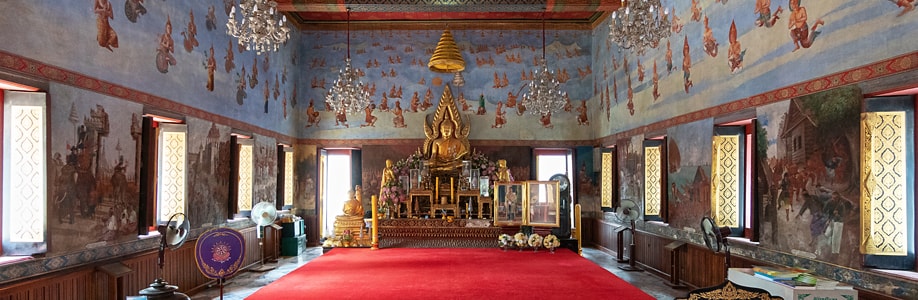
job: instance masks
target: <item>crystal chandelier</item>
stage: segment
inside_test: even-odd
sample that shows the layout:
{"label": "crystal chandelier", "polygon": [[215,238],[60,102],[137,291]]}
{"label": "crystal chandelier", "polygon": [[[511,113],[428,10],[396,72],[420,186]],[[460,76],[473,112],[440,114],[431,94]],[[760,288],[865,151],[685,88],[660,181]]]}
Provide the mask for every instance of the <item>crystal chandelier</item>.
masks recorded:
{"label": "crystal chandelier", "polygon": [[227,24],[227,34],[237,38],[239,45],[245,45],[247,50],[255,50],[259,55],[267,51],[277,51],[280,45],[285,43],[288,39],[290,30],[286,25],[286,16],[279,14],[276,7],[277,3],[271,0],[240,0],[239,7],[241,15],[240,21],[237,23],[235,16],[236,6],[232,7]]}
{"label": "crystal chandelier", "polygon": [[548,68],[545,57],[545,23],[543,14],[542,25],[542,57],[540,61],[540,68],[536,73],[533,79],[528,84],[529,90],[522,98],[521,103],[531,114],[545,116],[558,111],[562,110],[566,102],[566,93],[560,89],[560,83]]}
{"label": "crystal chandelier", "polygon": [[659,40],[669,37],[671,33],[670,29],[671,23],[667,16],[668,12],[662,6],[660,0],[644,0],[624,1],[618,10],[613,12],[610,27],[609,39],[625,49],[630,49],[638,55],[643,55],[647,48],[656,48],[659,44]]}
{"label": "crystal chandelier", "polygon": [[347,8],[347,57],[345,61],[345,67],[339,71],[338,77],[332,85],[326,96],[326,102],[336,114],[354,114],[362,112],[372,101],[367,90],[364,85],[359,79],[359,70],[352,67],[350,55],[350,46],[349,22],[350,8]]}

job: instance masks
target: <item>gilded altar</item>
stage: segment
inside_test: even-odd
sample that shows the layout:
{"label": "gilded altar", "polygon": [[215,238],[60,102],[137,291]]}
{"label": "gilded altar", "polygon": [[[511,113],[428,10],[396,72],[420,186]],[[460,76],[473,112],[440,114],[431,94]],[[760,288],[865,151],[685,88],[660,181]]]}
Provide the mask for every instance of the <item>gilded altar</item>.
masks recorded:
{"label": "gilded altar", "polygon": [[[480,218],[492,215],[490,200],[488,193],[489,184],[480,182],[480,172],[471,166],[469,159],[472,150],[469,144],[470,120],[468,116],[462,116],[449,87],[445,87],[435,112],[425,117],[424,127],[425,141],[415,154],[421,161],[415,168],[411,170],[406,190],[407,197],[397,208],[399,217],[411,218],[425,216],[429,218],[462,217],[470,218],[474,216]],[[486,209],[487,213],[482,214],[482,209]]]}

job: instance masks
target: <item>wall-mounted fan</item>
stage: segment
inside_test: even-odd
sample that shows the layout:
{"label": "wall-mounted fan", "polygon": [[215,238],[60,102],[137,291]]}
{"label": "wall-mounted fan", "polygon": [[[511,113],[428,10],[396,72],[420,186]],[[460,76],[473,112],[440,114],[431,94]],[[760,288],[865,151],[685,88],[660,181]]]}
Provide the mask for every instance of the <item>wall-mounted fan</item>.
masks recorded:
{"label": "wall-mounted fan", "polygon": [[624,224],[631,225],[628,229],[631,234],[631,242],[629,246],[629,254],[628,265],[620,266],[621,269],[627,271],[644,271],[635,266],[635,261],[634,257],[635,249],[634,237],[635,229],[635,221],[641,218],[640,209],[634,201],[625,199],[621,201],[620,205],[616,210],[615,217]]}
{"label": "wall-mounted fan", "polygon": [[169,285],[163,278],[164,256],[164,252],[167,247],[173,250],[178,249],[185,241],[190,231],[190,224],[184,213],[176,213],[169,217],[168,221],[164,224],[158,225],[157,229],[161,236],[160,245],[158,255],[158,265],[160,269],[160,277],[155,279],[147,288],[140,291],[140,295],[146,296],[150,299],[190,299],[187,295],[177,292],[178,287],[174,285]]}
{"label": "wall-mounted fan", "polygon": [[712,218],[706,216],[702,218],[700,226],[706,246],[716,253],[723,250],[725,254],[725,275],[730,266],[730,255],[728,239],[726,237],[730,235],[731,231],[729,227],[718,227]]}
{"label": "wall-mounted fan", "polygon": [[274,266],[269,266],[265,265],[264,233],[264,227],[272,225],[277,217],[277,211],[273,203],[269,202],[260,202],[254,206],[251,211],[251,219],[257,226],[257,237],[259,241],[259,246],[261,253],[261,265],[257,268],[251,269],[252,271],[263,272],[271,270],[275,268]]}

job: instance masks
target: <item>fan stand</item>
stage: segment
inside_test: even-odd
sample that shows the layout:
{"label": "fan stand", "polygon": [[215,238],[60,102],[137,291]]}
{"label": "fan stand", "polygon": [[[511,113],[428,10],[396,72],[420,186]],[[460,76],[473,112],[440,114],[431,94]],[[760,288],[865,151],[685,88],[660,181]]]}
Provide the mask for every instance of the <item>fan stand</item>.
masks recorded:
{"label": "fan stand", "polygon": [[628,260],[629,264],[627,265],[619,266],[619,268],[625,271],[634,272],[644,271],[643,270],[635,266],[635,262],[634,255],[636,246],[634,242],[635,222],[632,217],[631,223],[631,228],[629,229],[631,233],[631,241],[629,247],[629,256]]}
{"label": "fan stand", "polygon": [[164,265],[164,254],[166,246],[166,236],[162,234],[158,255],[158,264],[160,271],[160,277],[156,278],[148,287],[138,292],[141,296],[145,296],[150,299],[191,299],[187,295],[178,291],[179,287],[175,285],[171,285],[163,279],[164,271],[163,269]]}
{"label": "fan stand", "polygon": [[725,236],[723,239],[723,243],[725,255],[725,263],[724,274],[728,274],[730,266],[731,266],[730,259],[731,261],[731,253],[730,253],[728,240]]}
{"label": "fan stand", "polygon": [[258,233],[259,249],[261,253],[260,266],[255,268],[250,269],[250,271],[257,272],[265,272],[273,270],[277,267],[276,266],[266,265],[265,262],[265,254],[264,233],[263,231],[265,226],[257,226]]}

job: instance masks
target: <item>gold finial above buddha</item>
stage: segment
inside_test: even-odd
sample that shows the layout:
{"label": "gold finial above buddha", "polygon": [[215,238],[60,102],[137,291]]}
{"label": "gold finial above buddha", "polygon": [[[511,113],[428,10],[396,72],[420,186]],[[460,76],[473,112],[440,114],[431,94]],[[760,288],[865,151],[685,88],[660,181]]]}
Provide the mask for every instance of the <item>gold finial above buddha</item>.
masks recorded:
{"label": "gold finial above buddha", "polygon": [[449,86],[444,91],[432,120],[425,122],[425,132],[426,138],[423,149],[429,168],[433,171],[446,171],[460,168],[470,149],[468,138],[470,125],[464,122],[454,101]]}

